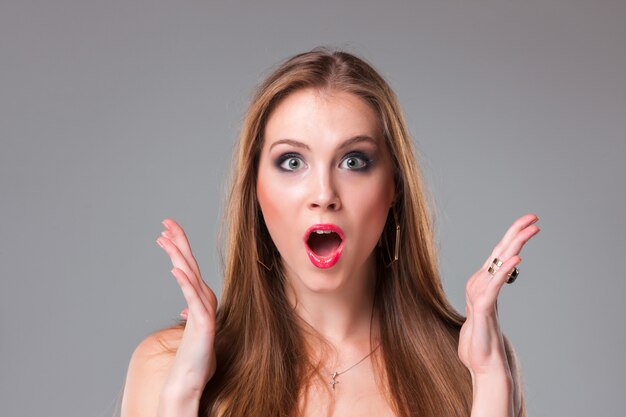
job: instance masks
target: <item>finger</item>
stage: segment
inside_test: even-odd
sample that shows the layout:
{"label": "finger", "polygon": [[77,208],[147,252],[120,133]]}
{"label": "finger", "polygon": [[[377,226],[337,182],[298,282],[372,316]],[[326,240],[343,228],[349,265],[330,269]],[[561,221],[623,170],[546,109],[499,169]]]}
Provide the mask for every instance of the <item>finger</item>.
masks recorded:
{"label": "finger", "polygon": [[513,256],[505,262],[497,269],[493,275],[488,271],[484,271],[481,275],[481,281],[475,290],[470,294],[472,315],[489,315],[493,314],[497,315],[497,299],[500,290],[504,284],[508,279],[508,273],[522,260],[517,256]]}
{"label": "finger", "polygon": [[167,229],[162,234],[164,237],[168,238],[174,242],[181,252],[187,261],[188,264],[195,274],[199,277],[201,276],[199,267],[195,258],[193,255],[187,236],[181,226],[177,224],[174,220],[167,218],[162,221],[163,226]]}
{"label": "finger", "polygon": [[509,243],[502,251],[498,256],[503,259],[507,259],[515,255],[519,255],[522,249],[527,242],[535,235],[540,232],[540,228],[533,224],[527,227],[519,232]]}
{"label": "finger", "polygon": [[507,231],[504,236],[502,240],[507,241],[511,240],[517,233],[523,229],[538,221],[538,217],[534,214],[527,214],[522,216],[515,221]]}
{"label": "finger", "polygon": [[189,308],[187,307],[180,312],[180,316],[183,320],[187,320],[188,316],[188,314]]}
{"label": "finger", "polygon": [[523,246],[529,239],[541,230],[536,226],[532,225],[539,220],[535,214],[526,214],[515,221],[507,231],[501,240],[494,248],[492,252],[483,265],[483,270],[489,267],[495,258],[501,258],[506,259],[513,255],[520,253]]}
{"label": "finger", "polygon": [[507,246],[512,239],[522,230],[526,228],[532,224],[538,221],[538,217],[534,214],[527,214],[514,221],[501,240],[496,246],[496,248],[501,249],[497,252],[501,253],[503,248]]}
{"label": "finger", "polygon": [[508,275],[514,270],[512,269],[521,263],[521,259],[518,255],[514,255],[502,264],[502,265],[491,278],[486,290],[486,295],[496,303],[499,292],[502,287],[509,279]]}
{"label": "finger", "polygon": [[162,247],[169,257],[174,267],[181,269],[191,278],[191,274],[195,276],[195,272],[191,268],[187,262],[187,261],[179,249],[169,238],[162,236],[156,239],[157,244]]}
{"label": "finger", "polygon": [[205,292],[202,286],[201,280],[197,276],[191,269],[187,263],[186,260],[176,245],[169,239],[161,236],[157,239],[157,243],[163,248],[170,258],[173,266],[183,271],[184,272],[195,289],[202,297],[204,302],[208,302]]}
{"label": "finger", "polygon": [[199,316],[204,315],[201,313],[206,312],[205,306],[197,291],[191,283],[189,278],[184,271],[178,268],[174,267],[171,271],[178,283],[181,289],[188,306],[187,311],[187,315],[194,312]]}
{"label": "finger", "polygon": [[192,253],[188,239],[184,231],[181,226],[177,224],[173,219],[165,218],[162,223],[166,228],[166,230],[162,232],[162,236],[170,240],[174,244],[185,260],[189,268],[193,272],[198,284],[202,291],[206,300],[216,309],[217,307],[217,300],[215,295],[211,289],[206,284],[203,280],[196,260]]}

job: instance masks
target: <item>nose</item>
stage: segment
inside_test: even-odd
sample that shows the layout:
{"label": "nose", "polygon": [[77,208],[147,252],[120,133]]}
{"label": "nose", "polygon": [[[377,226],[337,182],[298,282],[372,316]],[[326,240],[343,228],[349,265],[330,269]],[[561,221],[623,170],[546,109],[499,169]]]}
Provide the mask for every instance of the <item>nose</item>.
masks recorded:
{"label": "nose", "polygon": [[329,172],[325,171],[323,172],[319,172],[315,177],[310,186],[310,200],[308,205],[310,209],[319,210],[326,210],[335,211],[341,209],[341,201],[335,185],[332,176]]}

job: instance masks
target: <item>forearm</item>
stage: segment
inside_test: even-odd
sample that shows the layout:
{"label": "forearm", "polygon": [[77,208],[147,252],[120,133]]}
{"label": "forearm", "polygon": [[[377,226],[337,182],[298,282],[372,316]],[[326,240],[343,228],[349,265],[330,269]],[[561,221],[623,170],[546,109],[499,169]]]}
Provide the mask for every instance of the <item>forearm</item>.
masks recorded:
{"label": "forearm", "polygon": [[183,393],[175,387],[165,387],[160,396],[157,417],[197,417],[199,411],[200,395],[191,395],[188,393]]}
{"label": "forearm", "polygon": [[513,390],[513,382],[510,373],[502,372],[497,375],[476,377],[472,378],[473,384],[473,399],[471,417],[515,417],[514,411]]}

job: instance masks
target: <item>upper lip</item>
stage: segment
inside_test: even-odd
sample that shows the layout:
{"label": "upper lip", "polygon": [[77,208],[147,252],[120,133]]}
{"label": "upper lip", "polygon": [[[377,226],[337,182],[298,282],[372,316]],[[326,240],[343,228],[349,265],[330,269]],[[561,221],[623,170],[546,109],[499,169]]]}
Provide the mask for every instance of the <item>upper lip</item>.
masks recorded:
{"label": "upper lip", "polygon": [[308,228],[304,236],[304,241],[306,244],[311,234],[317,231],[325,231],[334,232],[338,234],[342,241],[344,241],[345,237],[342,229],[338,226],[334,224],[329,224],[326,223],[322,224],[315,224]]}

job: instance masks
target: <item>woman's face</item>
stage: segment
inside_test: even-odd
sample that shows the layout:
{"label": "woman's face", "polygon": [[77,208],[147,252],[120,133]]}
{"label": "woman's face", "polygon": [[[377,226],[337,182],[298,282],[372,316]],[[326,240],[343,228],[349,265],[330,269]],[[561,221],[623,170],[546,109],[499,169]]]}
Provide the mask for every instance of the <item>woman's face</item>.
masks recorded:
{"label": "woman's face", "polygon": [[344,92],[301,89],[283,99],[270,115],[265,129],[257,180],[257,195],[266,225],[281,256],[287,278],[296,291],[328,292],[353,288],[373,277],[375,249],[394,198],[394,180],[392,163],[377,115],[367,102],[355,95]]}

